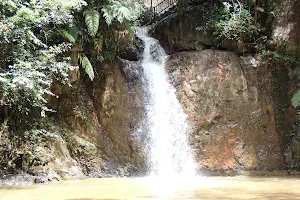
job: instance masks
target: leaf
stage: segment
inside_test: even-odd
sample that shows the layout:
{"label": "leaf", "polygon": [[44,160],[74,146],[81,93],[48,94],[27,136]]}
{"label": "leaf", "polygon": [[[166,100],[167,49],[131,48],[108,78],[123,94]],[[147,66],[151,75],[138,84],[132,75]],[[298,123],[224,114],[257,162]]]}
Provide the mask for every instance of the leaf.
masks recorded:
{"label": "leaf", "polygon": [[100,17],[100,13],[96,10],[90,9],[91,10],[86,10],[83,14],[85,17],[85,21],[88,31],[90,35],[90,36],[94,37],[97,33],[99,28]]}
{"label": "leaf", "polygon": [[249,5],[248,4],[249,12],[253,7],[254,5],[256,0],[250,0]]}
{"label": "leaf", "polygon": [[85,70],[85,71],[88,75],[91,81],[93,81],[94,77],[95,77],[94,75],[94,71],[92,66],[89,60],[86,56],[86,55],[83,54],[79,54],[78,56],[81,64],[82,66]]}
{"label": "leaf", "polygon": [[299,106],[300,106],[300,90],[298,90],[293,96],[291,102],[293,107],[295,108]]}
{"label": "leaf", "polygon": [[142,6],[138,3],[137,2],[133,3],[123,2],[125,1],[120,2],[115,0],[110,0],[108,4],[103,6],[102,10],[103,14],[103,16],[105,19],[107,24],[110,25],[111,25],[114,19],[115,19],[122,24],[123,23],[127,21],[131,22],[137,19],[141,14],[141,13],[143,10]]}
{"label": "leaf", "polygon": [[72,43],[74,44],[76,40],[76,37],[75,39],[76,36],[74,36],[67,31],[63,29],[61,31],[60,29],[60,34],[65,37]]}

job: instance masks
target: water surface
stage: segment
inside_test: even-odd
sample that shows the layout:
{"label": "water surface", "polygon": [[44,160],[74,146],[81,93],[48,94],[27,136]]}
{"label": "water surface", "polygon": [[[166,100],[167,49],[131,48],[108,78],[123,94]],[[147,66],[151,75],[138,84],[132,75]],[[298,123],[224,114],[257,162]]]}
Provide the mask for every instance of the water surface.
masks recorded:
{"label": "water surface", "polygon": [[233,200],[237,199],[244,200],[272,200],[287,200],[300,199],[300,178],[258,178],[236,177],[211,177],[207,178],[181,179],[179,178],[174,179],[144,178],[122,178],[100,179],[92,179],[80,181],[68,181],[47,185],[40,185],[13,187],[0,187],[0,199],[3,200],[91,200],[122,200],[167,199],[194,199],[207,200],[220,199]]}

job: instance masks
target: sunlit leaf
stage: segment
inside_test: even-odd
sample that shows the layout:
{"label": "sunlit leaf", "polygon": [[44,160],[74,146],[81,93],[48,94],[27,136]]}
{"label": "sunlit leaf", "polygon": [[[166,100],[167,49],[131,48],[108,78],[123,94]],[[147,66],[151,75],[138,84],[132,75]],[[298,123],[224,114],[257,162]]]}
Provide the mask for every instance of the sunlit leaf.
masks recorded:
{"label": "sunlit leaf", "polygon": [[300,90],[298,90],[293,96],[291,102],[293,107],[295,108],[299,106],[300,106]]}
{"label": "sunlit leaf", "polygon": [[83,14],[85,17],[85,23],[86,23],[89,34],[93,37],[97,34],[99,27],[100,18],[100,14],[97,10],[91,9],[90,10],[86,10]]}

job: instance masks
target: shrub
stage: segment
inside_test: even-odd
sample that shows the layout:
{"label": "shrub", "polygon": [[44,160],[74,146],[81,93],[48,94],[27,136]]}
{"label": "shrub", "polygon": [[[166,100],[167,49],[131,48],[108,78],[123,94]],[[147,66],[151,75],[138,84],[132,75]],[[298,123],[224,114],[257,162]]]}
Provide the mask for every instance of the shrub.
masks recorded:
{"label": "shrub", "polygon": [[4,57],[0,58],[2,63],[6,63],[0,75],[0,83],[2,91],[2,105],[8,106],[15,112],[28,115],[31,109],[36,108],[40,109],[42,115],[48,110],[45,105],[46,102],[45,95],[49,94],[53,95],[49,90],[53,77],[64,83],[68,81],[68,71],[74,69],[70,65],[68,59],[64,57],[63,53],[72,47],[68,44],[55,39],[57,27],[72,22],[73,17],[71,12],[80,10],[86,3],[81,0],[67,0],[63,1],[57,0],[47,0],[37,1],[35,0],[27,1],[5,0],[0,3],[2,8],[0,18],[2,25],[0,28],[0,45],[5,52]]}
{"label": "shrub", "polygon": [[131,22],[137,20],[138,18],[141,14],[143,10],[142,6],[138,3],[137,2],[133,3],[127,3],[126,1],[122,1],[110,0],[108,4],[104,6],[103,5],[102,12],[104,13],[103,15],[106,20],[107,25],[111,25],[114,19],[116,19],[119,23],[123,24],[121,23]]}
{"label": "shrub", "polygon": [[206,23],[207,29],[213,30],[214,34],[221,38],[233,40],[236,40],[240,42],[248,41],[249,40],[258,33],[258,28],[254,24],[254,20],[251,14],[250,9],[246,9],[244,5],[237,0],[229,2],[223,2],[223,7],[217,9],[210,20]]}

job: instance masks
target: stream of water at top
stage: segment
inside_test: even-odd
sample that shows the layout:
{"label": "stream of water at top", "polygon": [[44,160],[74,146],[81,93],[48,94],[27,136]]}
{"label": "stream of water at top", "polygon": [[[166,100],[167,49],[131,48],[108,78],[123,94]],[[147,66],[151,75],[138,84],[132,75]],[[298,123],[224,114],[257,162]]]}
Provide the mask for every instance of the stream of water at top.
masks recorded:
{"label": "stream of water at top", "polygon": [[189,146],[187,137],[188,129],[187,116],[184,112],[177,98],[175,88],[169,83],[167,74],[165,70],[165,66],[167,59],[167,55],[157,40],[148,36],[148,27],[139,27],[135,29],[137,37],[143,41],[144,45],[144,49],[142,61],[142,66],[144,71],[145,79],[144,85],[146,93],[146,110],[147,114],[146,119],[147,133],[149,136],[149,154],[151,175],[156,175],[161,177],[176,176],[195,176],[195,166]]}

